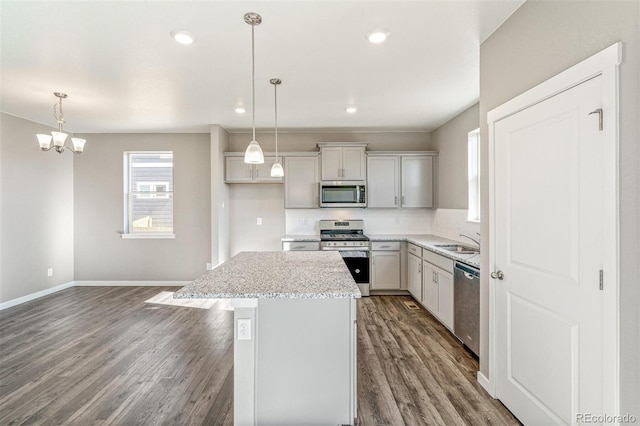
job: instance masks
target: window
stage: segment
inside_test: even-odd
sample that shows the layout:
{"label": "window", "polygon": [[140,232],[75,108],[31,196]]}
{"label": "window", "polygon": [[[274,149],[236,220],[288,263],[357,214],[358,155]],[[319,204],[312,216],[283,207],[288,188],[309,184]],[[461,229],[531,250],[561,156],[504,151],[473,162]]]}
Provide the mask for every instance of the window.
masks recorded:
{"label": "window", "polygon": [[468,133],[468,215],[467,220],[473,222],[480,222],[480,146],[479,129],[477,129]]}
{"label": "window", "polygon": [[173,152],[169,151],[155,152],[124,152],[124,205],[125,231],[122,238],[173,238]]}

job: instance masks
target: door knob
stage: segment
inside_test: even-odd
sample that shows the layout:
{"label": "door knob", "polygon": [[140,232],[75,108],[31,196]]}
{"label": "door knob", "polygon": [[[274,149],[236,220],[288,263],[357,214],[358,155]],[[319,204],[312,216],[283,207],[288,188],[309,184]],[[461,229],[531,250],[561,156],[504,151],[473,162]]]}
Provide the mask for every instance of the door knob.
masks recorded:
{"label": "door knob", "polygon": [[503,272],[501,271],[495,271],[497,272],[493,272],[490,274],[491,278],[501,280],[503,280],[504,276]]}

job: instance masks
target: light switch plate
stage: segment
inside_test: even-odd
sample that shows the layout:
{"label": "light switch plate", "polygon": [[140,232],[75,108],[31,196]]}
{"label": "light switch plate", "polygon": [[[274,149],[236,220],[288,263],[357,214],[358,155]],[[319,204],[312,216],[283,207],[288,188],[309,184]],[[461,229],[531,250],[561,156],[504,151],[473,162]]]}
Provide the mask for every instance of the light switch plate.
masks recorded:
{"label": "light switch plate", "polygon": [[237,340],[251,340],[251,319],[237,319]]}

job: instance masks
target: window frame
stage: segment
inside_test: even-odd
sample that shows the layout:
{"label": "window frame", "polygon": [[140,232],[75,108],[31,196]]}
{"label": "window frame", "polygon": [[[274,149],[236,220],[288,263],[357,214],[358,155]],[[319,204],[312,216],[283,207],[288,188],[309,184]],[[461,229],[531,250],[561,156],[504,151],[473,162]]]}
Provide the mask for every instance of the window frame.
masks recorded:
{"label": "window frame", "polygon": [[467,162],[467,170],[468,206],[467,221],[474,223],[481,223],[481,187],[480,183],[481,177],[480,150],[480,129],[478,128],[468,133],[468,138],[467,147],[468,151]]}
{"label": "window frame", "polygon": [[[173,151],[162,151],[151,150],[147,151],[123,151],[123,201],[124,205],[123,212],[123,218],[124,230],[121,234],[121,239],[175,239],[175,229],[172,225],[172,232],[153,232],[135,231],[133,228],[133,215],[131,198],[135,197],[137,199],[153,198],[166,199],[173,197],[174,191],[156,191],[157,186],[165,185],[168,190],[172,182],[165,181],[144,181],[136,182],[136,189],[139,189],[140,184],[149,184],[153,191],[131,191],[131,169],[132,171],[131,157],[136,154],[149,155],[171,155],[171,167],[175,169],[175,156]],[[173,223],[175,210],[172,206],[172,221]],[[157,163],[163,165],[169,167],[164,163]],[[172,181],[175,177],[172,172]]]}

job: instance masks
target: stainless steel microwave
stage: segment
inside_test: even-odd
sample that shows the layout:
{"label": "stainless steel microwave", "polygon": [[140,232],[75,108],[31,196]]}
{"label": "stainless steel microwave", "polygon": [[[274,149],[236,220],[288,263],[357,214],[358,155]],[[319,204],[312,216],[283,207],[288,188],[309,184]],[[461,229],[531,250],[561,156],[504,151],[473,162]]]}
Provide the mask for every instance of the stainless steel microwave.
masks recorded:
{"label": "stainless steel microwave", "polygon": [[320,208],[362,208],[366,207],[366,198],[365,181],[359,181],[341,182],[339,181],[325,181],[320,183]]}

